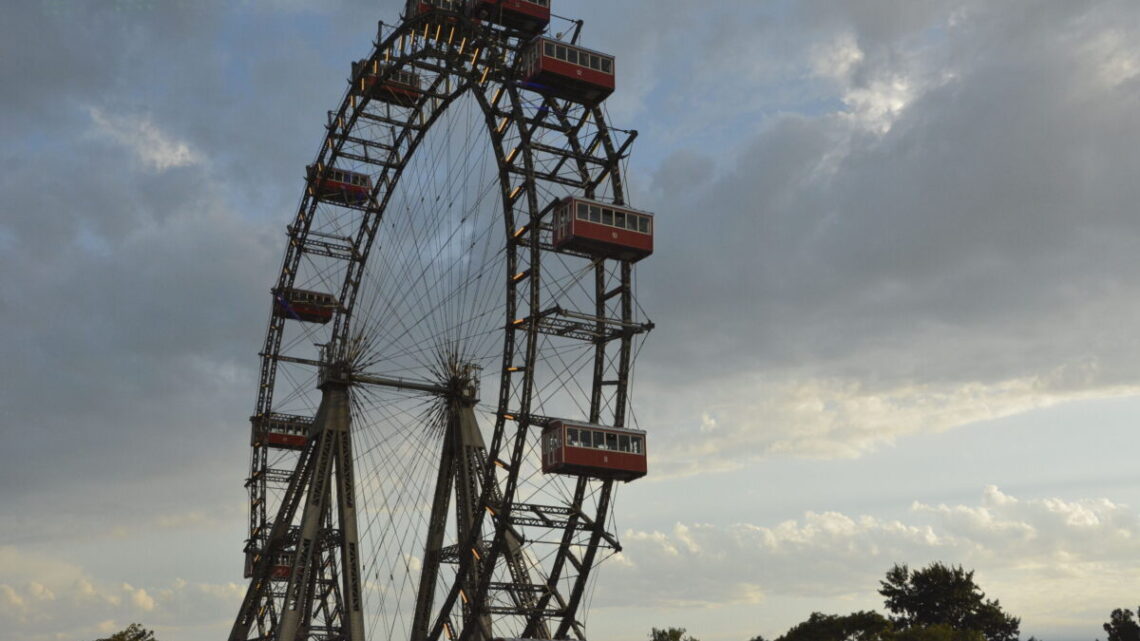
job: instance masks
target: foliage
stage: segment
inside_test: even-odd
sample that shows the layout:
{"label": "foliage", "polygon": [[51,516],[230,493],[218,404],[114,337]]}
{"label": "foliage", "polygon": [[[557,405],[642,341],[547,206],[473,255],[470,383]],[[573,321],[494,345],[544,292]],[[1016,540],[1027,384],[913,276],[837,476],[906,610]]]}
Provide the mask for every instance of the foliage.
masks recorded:
{"label": "foliage", "polygon": [[156,641],[153,631],[147,630],[137,623],[131,623],[127,628],[108,637],[96,641]]}
{"label": "foliage", "polygon": [[966,572],[961,566],[949,567],[938,562],[923,569],[911,572],[906,565],[896,565],[888,571],[879,591],[884,598],[886,607],[893,615],[891,619],[900,634],[913,627],[947,626],[955,631],[979,631],[987,641],[1016,641],[1019,637],[1020,619],[1004,613],[998,600],[986,600],[985,595],[973,581],[973,571]]}
{"label": "foliage", "polygon": [[[1125,609],[1115,609],[1110,616],[1110,620],[1103,625],[1104,630],[1108,634],[1107,641],[1140,641],[1140,626],[1134,618],[1131,610]],[[1140,608],[1137,608],[1137,615],[1140,615]]]}
{"label": "foliage", "polygon": [[649,637],[649,641],[699,641],[690,635],[686,635],[686,629],[670,627],[663,629],[652,628]]}
{"label": "foliage", "polygon": [[776,641],[986,641],[980,632],[973,630],[957,630],[945,624],[925,626],[912,626],[898,631],[892,622],[875,611],[861,611],[844,616],[813,613],[808,620],[796,625]]}
{"label": "foliage", "polygon": [[985,637],[981,632],[974,630],[957,630],[945,624],[937,624],[939,625],[910,627],[890,635],[891,641],[985,641]]}
{"label": "foliage", "polygon": [[881,615],[872,611],[861,611],[844,616],[823,614],[818,612],[812,613],[807,620],[793,627],[775,641],[884,641],[891,628],[891,623]]}

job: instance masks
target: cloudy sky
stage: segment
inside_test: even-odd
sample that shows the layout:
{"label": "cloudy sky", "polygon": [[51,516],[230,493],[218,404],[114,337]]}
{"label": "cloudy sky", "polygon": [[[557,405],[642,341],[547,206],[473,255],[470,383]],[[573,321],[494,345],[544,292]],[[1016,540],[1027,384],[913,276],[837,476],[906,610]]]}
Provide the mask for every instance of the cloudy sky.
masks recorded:
{"label": "cloudy sky", "polygon": [[[1131,0],[724,0],[720,2],[559,0],[554,12],[585,18],[584,44],[618,55],[619,90],[607,103],[613,123],[641,131],[628,173],[635,206],[658,213],[657,254],[639,266],[638,298],[658,326],[638,360],[634,406],[642,426],[652,432],[651,476],[622,489],[616,509],[626,553],[604,565],[588,621],[593,639],[637,641],[653,626],[682,626],[704,641],[774,637],[814,611],[841,613],[881,606],[876,583],[893,563],[959,562],[1033,634],[1051,641],[1092,641],[1112,608],[1136,605],[1140,588],[1140,331],[1140,43],[1140,5]],[[9,325],[0,350],[0,641],[87,640],[140,620],[167,641],[221,638],[241,599],[249,414],[268,299],[304,170],[322,140],[324,112],[338,103],[351,61],[368,53],[378,19],[397,20],[397,0],[27,0],[6,5],[0,35],[0,304]]]}

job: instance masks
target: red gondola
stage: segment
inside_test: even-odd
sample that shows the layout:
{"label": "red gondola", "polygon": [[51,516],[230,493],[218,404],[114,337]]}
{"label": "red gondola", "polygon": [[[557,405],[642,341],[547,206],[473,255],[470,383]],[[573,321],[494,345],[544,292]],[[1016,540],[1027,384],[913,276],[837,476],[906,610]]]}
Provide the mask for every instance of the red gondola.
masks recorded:
{"label": "red gondola", "polygon": [[306,168],[310,192],[316,197],[323,201],[336,204],[359,205],[366,204],[371,196],[372,182],[370,175],[331,167],[326,167],[321,170],[315,165],[311,165]]}
{"label": "red gondola", "polygon": [[544,37],[533,39],[523,55],[520,68],[523,86],[540,93],[581,103],[591,107],[599,104],[615,90],[615,62],[612,56]]}
{"label": "red gondola", "polygon": [[540,33],[550,21],[550,0],[468,0],[467,4],[469,15],[511,28],[535,34]]}
{"label": "red gondola", "polygon": [[456,14],[463,12],[465,0],[408,0],[407,7],[407,16],[427,14],[437,10]]}
{"label": "red gondola", "polygon": [[[270,575],[271,580],[287,580],[290,576],[292,572],[292,560],[290,552],[279,553],[273,560]],[[251,578],[256,564],[255,557],[259,554],[254,551],[246,551],[244,578]]]}
{"label": "red gondola", "polygon": [[286,289],[279,291],[274,291],[274,301],[273,312],[275,316],[322,324],[328,323],[339,306],[337,299],[331,294],[298,289]]}
{"label": "red gondola", "polygon": [[645,476],[647,472],[645,431],[594,425],[553,419],[545,428],[542,436],[543,472],[628,481]]}
{"label": "red gondola", "polygon": [[382,102],[405,107],[413,106],[422,96],[421,84],[419,76],[407,70],[399,69],[389,71],[376,61],[361,60],[353,63],[353,78],[360,78],[353,87],[356,93]]}
{"label": "red gondola", "polygon": [[554,219],[553,246],[557,249],[567,249],[586,252],[594,256],[613,258],[635,262],[653,253],[653,214],[576,197],[568,197],[561,200],[554,208]]}
{"label": "red gondola", "polygon": [[251,445],[263,444],[277,449],[298,450],[303,449],[307,443],[314,419],[308,417],[279,414],[272,414],[268,416],[256,416],[251,418],[252,429],[251,436]]}

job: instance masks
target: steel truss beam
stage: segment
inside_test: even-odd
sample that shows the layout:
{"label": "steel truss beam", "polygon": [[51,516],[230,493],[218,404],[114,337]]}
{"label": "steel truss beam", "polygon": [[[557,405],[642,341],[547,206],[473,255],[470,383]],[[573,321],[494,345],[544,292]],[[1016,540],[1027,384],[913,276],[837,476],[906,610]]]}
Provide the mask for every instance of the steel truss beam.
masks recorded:
{"label": "steel truss beam", "polygon": [[[359,560],[350,424],[348,384],[330,377],[322,382],[322,401],[314,421],[314,433],[302,456],[277,515],[265,548],[258,559],[238,617],[231,631],[230,641],[247,641],[250,627],[263,607],[273,607],[272,562],[281,552],[292,546],[292,564],[282,612],[276,630],[276,641],[294,641],[310,628],[314,609],[328,627],[336,627],[344,641],[364,641],[363,606]],[[298,509],[303,510],[296,542],[291,542],[289,534]],[[332,519],[330,504],[335,490],[337,503],[335,522],[338,530],[327,527]],[[343,585],[337,585],[335,564],[339,565]],[[326,550],[339,551],[339,558],[327,558]],[[336,536],[333,545],[321,544],[331,536]]]}

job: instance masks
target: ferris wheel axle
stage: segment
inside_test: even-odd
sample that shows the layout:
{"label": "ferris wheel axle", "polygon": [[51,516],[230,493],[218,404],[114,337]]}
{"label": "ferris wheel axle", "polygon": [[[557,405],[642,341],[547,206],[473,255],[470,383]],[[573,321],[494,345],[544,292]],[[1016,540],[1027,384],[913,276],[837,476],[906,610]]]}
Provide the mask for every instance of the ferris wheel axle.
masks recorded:
{"label": "ferris wheel axle", "polygon": [[370,374],[350,373],[347,380],[353,384],[361,384],[381,386],[404,390],[420,391],[442,396],[455,398],[466,403],[474,403],[478,401],[478,386],[475,380],[468,378],[459,378],[446,385],[425,381],[420,381],[374,375]]}

